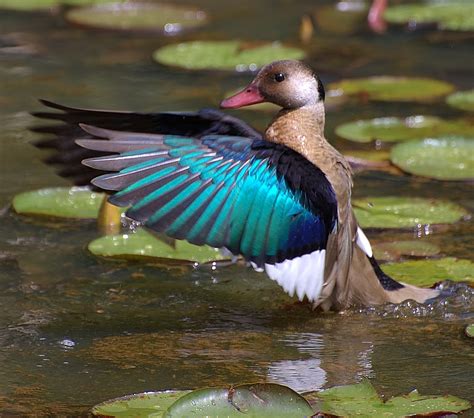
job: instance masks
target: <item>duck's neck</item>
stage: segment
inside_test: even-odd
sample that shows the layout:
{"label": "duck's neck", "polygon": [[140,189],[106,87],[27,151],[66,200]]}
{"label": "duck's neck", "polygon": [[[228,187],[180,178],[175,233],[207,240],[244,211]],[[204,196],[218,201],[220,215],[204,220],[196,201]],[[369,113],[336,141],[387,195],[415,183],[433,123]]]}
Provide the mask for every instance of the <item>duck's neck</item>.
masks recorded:
{"label": "duck's neck", "polygon": [[276,116],[265,131],[265,136],[266,140],[277,143],[284,144],[308,158],[313,153],[315,149],[328,144],[324,136],[325,111],[323,102],[319,102],[313,105],[303,107],[296,109],[282,109]]}

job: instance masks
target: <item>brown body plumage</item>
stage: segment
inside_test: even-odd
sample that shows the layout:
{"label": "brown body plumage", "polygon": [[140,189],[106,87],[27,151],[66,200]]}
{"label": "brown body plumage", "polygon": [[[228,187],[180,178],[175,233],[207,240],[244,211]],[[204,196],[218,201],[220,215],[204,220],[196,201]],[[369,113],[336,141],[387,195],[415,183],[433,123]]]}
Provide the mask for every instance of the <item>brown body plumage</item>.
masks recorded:
{"label": "brown body plumage", "polygon": [[359,229],[351,204],[351,194],[353,185],[351,168],[346,160],[326,139],[324,135],[325,114],[323,101],[324,93],[321,83],[310,67],[298,61],[279,61],[264,67],[254,80],[242,93],[243,102],[239,102],[237,95],[224,102],[224,107],[239,107],[246,104],[245,100],[255,103],[259,101],[268,101],[283,106],[266,130],[264,138],[269,141],[285,145],[301,154],[324,173],[335,191],[338,204],[338,223],[334,231],[330,234],[326,250],[324,282],[322,291],[314,306],[324,309],[342,309],[354,304],[375,305],[390,302],[398,303],[406,299],[413,299],[419,302],[423,302],[438,295],[438,291],[406,285],[394,290],[386,290],[382,285],[365,251],[357,244],[358,234],[363,232]]}

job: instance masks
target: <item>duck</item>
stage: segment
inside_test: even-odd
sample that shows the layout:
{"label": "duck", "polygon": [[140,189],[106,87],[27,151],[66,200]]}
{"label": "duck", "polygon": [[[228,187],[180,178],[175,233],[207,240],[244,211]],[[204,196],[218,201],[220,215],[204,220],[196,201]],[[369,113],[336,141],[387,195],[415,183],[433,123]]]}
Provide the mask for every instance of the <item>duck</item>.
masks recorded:
{"label": "duck", "polygon": [[[52,161],[69,165],[66,175],[110,193],[109,203],[128,208],[125,215],[152,231],[195,244],[224,248],[248,261],[258,271],[263,271],[288,294],[310,302],[314,309],[341,311],[351,306],[369,306],[413,300],[425,303],[439,296],[438,290],[418,287],[397,281],[384,273],[374,256],[369,240],[358,223],[351,204],[353,177],[350,164],[325,138],[325,90],[320,78],[308,64],[294,60],[281,60],[265,65],[246,88],[220,103],[221,109],[235,109],[263,102],[273,103],[280,108],[264,132],[260,133],[239,119],[216,109],[205,109],[195,112],[133,113],[72,108],[45,101],[46,106],[63,112],[38,112],[35,116],[65,122],[61,125],[41,127],[36,131],[56,134],[53,140],[42,141],[39,146],[57,149]],[[85,173],[76,167],[79,160],[89,170]]]}

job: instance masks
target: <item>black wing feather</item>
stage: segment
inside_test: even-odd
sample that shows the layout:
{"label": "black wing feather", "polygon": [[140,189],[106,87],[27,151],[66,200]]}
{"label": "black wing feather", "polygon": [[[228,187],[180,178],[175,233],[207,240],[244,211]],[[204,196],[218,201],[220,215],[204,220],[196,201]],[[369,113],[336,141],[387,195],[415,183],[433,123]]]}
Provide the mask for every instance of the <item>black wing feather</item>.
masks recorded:
{"label": "black wing feather", "polygon": [[56,152],[45,159],[45,163],[60,166],[58,174],[71,179],[77,185],[88,185],[97,173],[90,168],[80,164],[82,160],[90,158],[108,155],[108,146],[98,146],[92,150],[79,147],[74,141],[84,135],[84,131],[79,124],[91,125],[95,127],[117,131],[138,132],[145,134],[161,134],[187,136],[199,138],[212,134],[242,136],[257,139],[261,138],[261,134],[250,126],[241,120],[214,109],[205,109],[195,112],[179,112],[145,113],[86,109],[69,107],[46,100],[39,100],[44,105],[59,112],[40,111],[31,113],[38,118],[62,123],[34,126],[31,131],[55,136],[41,139],[34,144],[39,148],[52,149]]}

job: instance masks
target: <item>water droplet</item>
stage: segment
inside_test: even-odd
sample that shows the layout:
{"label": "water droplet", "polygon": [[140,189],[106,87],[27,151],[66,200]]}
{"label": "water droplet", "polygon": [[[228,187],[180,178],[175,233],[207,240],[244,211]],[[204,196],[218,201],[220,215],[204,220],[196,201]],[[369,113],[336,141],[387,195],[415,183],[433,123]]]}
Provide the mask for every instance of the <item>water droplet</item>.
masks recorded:
{"label": "water droplet", "polygon": [[72,340],[68,339],[64,339],[60,341],[59,340],[59,345],[66,349],[72,349],[77,344]]}

